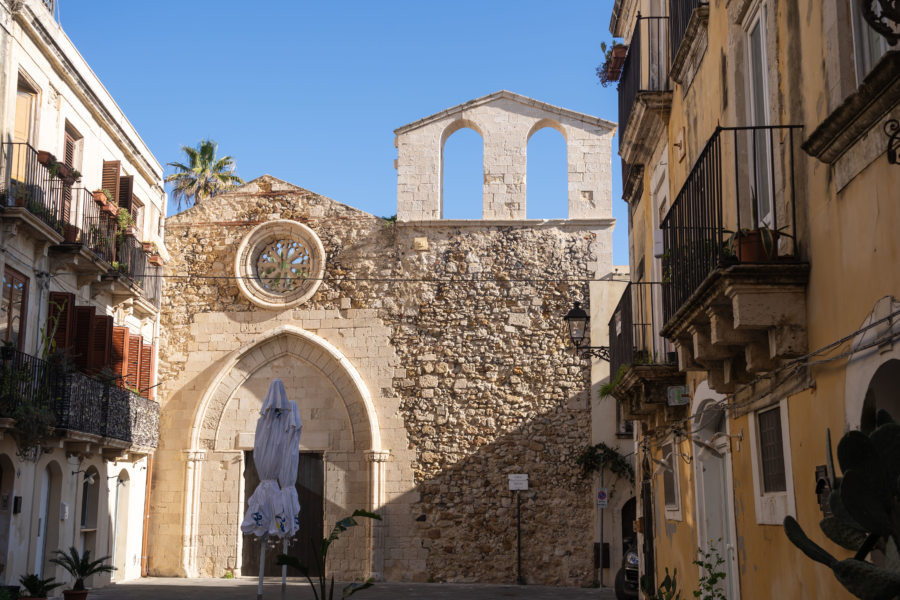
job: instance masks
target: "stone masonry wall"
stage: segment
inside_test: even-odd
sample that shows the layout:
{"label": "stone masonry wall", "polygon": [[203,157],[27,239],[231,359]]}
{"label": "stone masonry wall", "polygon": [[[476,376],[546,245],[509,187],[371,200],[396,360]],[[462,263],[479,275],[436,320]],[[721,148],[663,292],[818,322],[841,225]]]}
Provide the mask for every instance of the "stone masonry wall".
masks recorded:
{"label": "stone masonry wall", "polygon": [[[573,226],[524,226],[393,224],[267,176],[168,219],[166,236],[173,260],[167,267],[168,278],[165,290],[160,360],[161,442],[154,482],[151,546],[180,543],[185,481],[183,451],[187,449],[194,411],[223,356],[250,343],[260,333],[289,322],[331,342],[356,365],[376,404],[384,448],[389,449],[382,537],[384,577],[391,580],[514,582],[515,578],[515,498],[507,489],[507,473],[529,473],[531,489],[522,493],[523,562],[526,580],[533,583],[578,585],[590,581],[592,503],[588,483],[580,478],[573,457],[590,441],[589,372],[567,347],[562,318],[574,299],[586,298],[596,234]],[[233,278],[234,251],[243,236],[259,222],[281,218],[303,221],[322,239],[326,252],[326,279],[312,299],[296,309],[276,313],[255,307],[240,294]],[[208,568],[201,574],[221,576],[224,562],[215,560],[217,553],[233,553],[233,535],[198,539]],[[336,545],[335,572],[354,574],[360,566]],[[383,347],[366,346],[369,336],[381,336]],[[177,572],[177,566],[159,563],[158,572]],[[226,438],[235,438],[235,426],[225,424]],[[334,511],[361,507],[342,501]],[[365,481],[365,473],[350,474],[350,481]],[[358,326],[363,313],[369,328]],[[247,409],[243,395],[235,405]],[[201,513],[216,507],[201,503]],[[225,477],[240,477],[232,468]]]}

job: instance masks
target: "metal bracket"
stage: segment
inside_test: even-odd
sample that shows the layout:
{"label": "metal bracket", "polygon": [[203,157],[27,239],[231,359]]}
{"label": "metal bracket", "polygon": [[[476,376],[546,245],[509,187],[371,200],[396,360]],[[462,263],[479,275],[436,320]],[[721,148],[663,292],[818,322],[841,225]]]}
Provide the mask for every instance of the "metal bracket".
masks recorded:
{"label": "metal bracket", "polygon": [[576,347],[576,351],[580,354],[582,358],[587,358],[591,357],[610,362],[610,348],[606,346],[583,346],[579,347]]}
{"label": "metal bracket", "polygon": [[884,132],[888,137],[887,156],[889,164],[900,164],[900,156],[897,155],[900,153],[900,122],[896,119],[888,119],[884,125]]}

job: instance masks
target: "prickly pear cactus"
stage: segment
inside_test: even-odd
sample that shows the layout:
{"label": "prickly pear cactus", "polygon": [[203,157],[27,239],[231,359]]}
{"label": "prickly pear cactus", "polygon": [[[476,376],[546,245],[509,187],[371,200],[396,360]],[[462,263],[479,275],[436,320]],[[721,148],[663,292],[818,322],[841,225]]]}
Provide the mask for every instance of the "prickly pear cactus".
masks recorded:
{"label": "prickly pear cactus", "polygon": [[[838,443],[837,456],[844,477],[836,478],[834,472],[830,433],[826,435],[827,444],[828,474],[832,489],[830,504],[833,515],[822,520],[819,526],[829,539],[856,554],[851,559],[839,560],[808,538],[796,520],[789,516],[785,518],[784,527],[788,538],[809,557],[830,567],[841,584],[855,596],[864,600],[892,600],[900,597],[900,485],[900,426],[883,410],[877,416],[877,428],[868,436],[858,431],[850,431]],[[866,557],[876,548],[886,556],[883,567],[866,561]]]}

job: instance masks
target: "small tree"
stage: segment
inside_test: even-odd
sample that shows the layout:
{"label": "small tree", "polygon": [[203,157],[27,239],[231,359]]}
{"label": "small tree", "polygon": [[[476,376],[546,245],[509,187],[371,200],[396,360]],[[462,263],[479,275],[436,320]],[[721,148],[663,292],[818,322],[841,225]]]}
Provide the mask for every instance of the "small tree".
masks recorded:
{"label": "small tree", "polygon": [[75,580],[72,590],[77,591],[85,590],[84,583],[84,579],[95,574],[114,571],[115,567],[104,563],[111,557],[107,556],[91,561],[90,558],[90,551],[86,551],[81,556],[73,545],[67,552],[60,551],[56,551],[57,557],[49,560],[52,562],[64,568]]}
{"label": "small tree", "polygon": [[235,186],[244,182],[234,171],[235,167],[233,158],[229,156],[217,158],[217,142],[210,140],[202,140],[196,147],[182,146],[181,150],[186,154],[187,163],[175,162],[167,163],[176,170],[164,180],[173,184],[173,197],[179,210],[183,206],[187,207],[198,201],[220,194]]}

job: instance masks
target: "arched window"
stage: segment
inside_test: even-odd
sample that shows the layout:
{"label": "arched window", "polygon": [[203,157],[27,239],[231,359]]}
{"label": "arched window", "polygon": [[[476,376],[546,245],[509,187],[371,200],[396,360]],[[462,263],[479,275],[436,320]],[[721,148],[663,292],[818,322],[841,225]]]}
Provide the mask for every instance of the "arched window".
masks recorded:
{"label": "arched window", "polygon": [[527,147],[526,218],[533,219],[566,218],[568,214],[568,170],[566,141],[562,134],[551,125],[538,123],[529,138]]}
{"label": "arched window", "polygon": [[442,149],[442,219],[481,219],[483,215],[483,195],[484,177],[483,154],[483,138],[470,124],[448,127]]}

